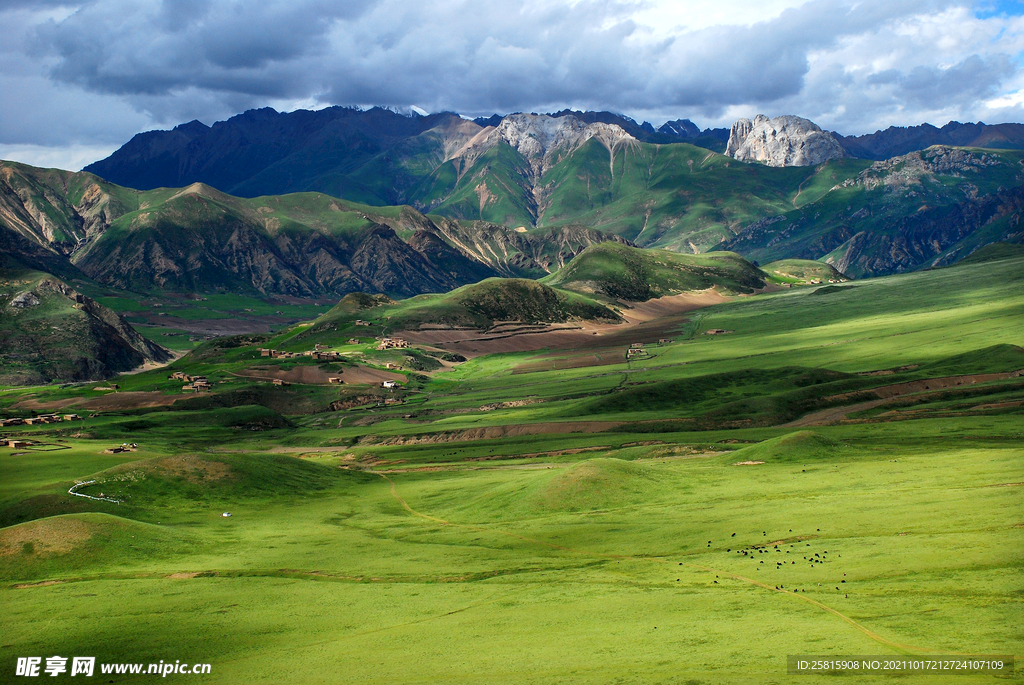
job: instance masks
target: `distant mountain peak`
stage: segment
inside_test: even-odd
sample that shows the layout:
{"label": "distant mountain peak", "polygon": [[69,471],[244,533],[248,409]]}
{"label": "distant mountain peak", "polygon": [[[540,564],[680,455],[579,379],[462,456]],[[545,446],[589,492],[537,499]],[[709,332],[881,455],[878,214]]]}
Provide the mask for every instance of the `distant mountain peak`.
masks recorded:
{"label": "distant mountain peak", "polygon": [[812,166],[834,159],[848,157],[847,153],[835,137],[809,120],[791,115],[785,115],[773,118],[758,114],[753,121],[743,118],[734,122],[726,149],[726,154],[741,161],[758,161],[774,167],[799,166]]}

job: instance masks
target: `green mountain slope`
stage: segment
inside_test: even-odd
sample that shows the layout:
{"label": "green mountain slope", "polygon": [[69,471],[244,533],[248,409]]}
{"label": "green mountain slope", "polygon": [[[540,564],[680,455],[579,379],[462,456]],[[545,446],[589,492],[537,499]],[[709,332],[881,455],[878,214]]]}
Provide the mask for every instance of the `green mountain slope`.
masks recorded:
{"label": "green mountain slope", "polygon": [[585,293],[598,293],[612,298],[633,301],[642,301],[661,296],[716,287],[730,293],[748,293],[765,286],[765,274],[741,257],[731,253],[711,253],[707,255],[684,255],[662,250],[649,250],[608,242],[587,248],[564,267],[542,281],[549,285]]}
{"label": "green mountain slope", "polygon": [[249,199],[234,197],[199,183],[183,189],[161,189],[139,192],[109,184],[90,174],[41,169],[13,163],[0,164],[0,246],[34,268],[71,277],[88,276],[105,285],[136,290],[223,291],[307,297],[366,291],[406,296],[427,292],[440,292],[497,275],[537,277],[557,269],[588,245],[615,238],[579,225],[529,231],[487,222],[461,222],[435,215],[427,216],[410,207],[374,207],[347,202],[316,192]]}
{"label": "green mountain slope", "polygon": [[812,204],[752,223],[718,248],[736,251],[763,262],[789,257],[825,260],[843,272],[855,277],[885,274],[956,262],[987,243],[1024,241],[1019,221],[1024,204],[1024,178],[1020,164],[1024,157],[1020,151],[970,150],[935,146],[927,150],[876,163],[835,186]]}
{"label": "green mountain slope", "polygon": [[0,384],[38,384],[55,380],[74,381],[103,379],[134,368],[148,361],[167,361],[171,356],[165,349],[145,339],[119,315],[73,289],[54,276],[27,268],[10,259],[0,265]]}

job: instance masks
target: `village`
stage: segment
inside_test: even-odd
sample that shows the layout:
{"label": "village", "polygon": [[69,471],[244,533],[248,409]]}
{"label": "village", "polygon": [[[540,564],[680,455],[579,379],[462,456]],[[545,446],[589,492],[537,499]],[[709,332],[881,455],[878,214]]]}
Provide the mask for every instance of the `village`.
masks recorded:
{"label": "village", "polygon": [[21,425],[34,425],[58,423],[64,421],[69,421],[82,420],[78,414],[55,414],[51,413],[29,418],[14,418],[0,419],[0,427],[16,426]]}

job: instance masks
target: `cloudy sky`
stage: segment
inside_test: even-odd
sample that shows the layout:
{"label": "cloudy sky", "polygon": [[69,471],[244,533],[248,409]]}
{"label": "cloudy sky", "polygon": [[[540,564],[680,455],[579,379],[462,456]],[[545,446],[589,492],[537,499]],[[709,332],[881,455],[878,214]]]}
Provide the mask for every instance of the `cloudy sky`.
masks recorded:
{"label": "cloudy sky", "polygon": [[689,118],[701,126],[729,126],[738,116],[797,114],[845,134],[864,134],[890,125],[943,124],[949,121],[1024,122],[1024,5],[1021,0],[419,0],[261,0],[0,0],[0,158],[73,169],[105,156],[138,132],[198,119],[209,124],[253,107],[270,106],[282,111],[331,105],[382,105],[475,115],[570,108],[611,110],[659,125],[667,119]]}

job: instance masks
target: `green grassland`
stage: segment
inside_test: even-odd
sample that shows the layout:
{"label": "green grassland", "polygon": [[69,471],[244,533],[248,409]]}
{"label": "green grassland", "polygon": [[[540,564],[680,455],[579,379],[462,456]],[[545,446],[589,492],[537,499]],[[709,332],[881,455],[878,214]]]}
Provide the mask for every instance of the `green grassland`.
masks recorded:
{"label": "green grassland", "polygon": [[[183,395],[169,371],[207,374],[214,390],[167,405],[92,411],[80,422],[4,429],[46,445],[0,452],[0,590],[5,608],[2,669],[24,655],[96,655],[101,662],[180,660],[213,664],[209,682],[410,683],[830,683],[839,676],[786,676],[786,655],[1021,654],[1024,574],[1024,447],[1024,297],[1024,257],[996,248],[961,266],[839,284],[800,286],[745,296],[667,319],[642,359],[626,360],[626,343],[576,350],[521,350],[404,372],[407,382],[393,392],[371,387],[258,383],[237,374],[256,365],[283,370],[322,364],[309,358],[266,359],[258,348],[308,349],[318,341],[345,354],[331,369],[381,365],[372,337],[446,310],[477,326],[504,317],[518,285],[513,279],[400,302],[351,295],[323,318],[276,336],[240,336],[209,341],[166,368],[119,377],[120,394]],[[0,416],[27,416],[37,404],[99,394],[84,387],[2,389]],[[906,684],[988,682],[992,676],[919,675],[900,677]],[[591,352],[616,358],[591,366],[548,368],[542,363]],[[356,317],[374,322],[354,345],[346,343]],[[75,482],[95,481],[77,492],[118,502],[91,500],[66,492]],[[889,682],[883,676],[841,676],[843,683]],[[137,441],[138,452],[103,454],[105,448]],[[442,350],[423,348],[413,354],[439,360]],[[575,294],[536,284],[537,293]]]}

